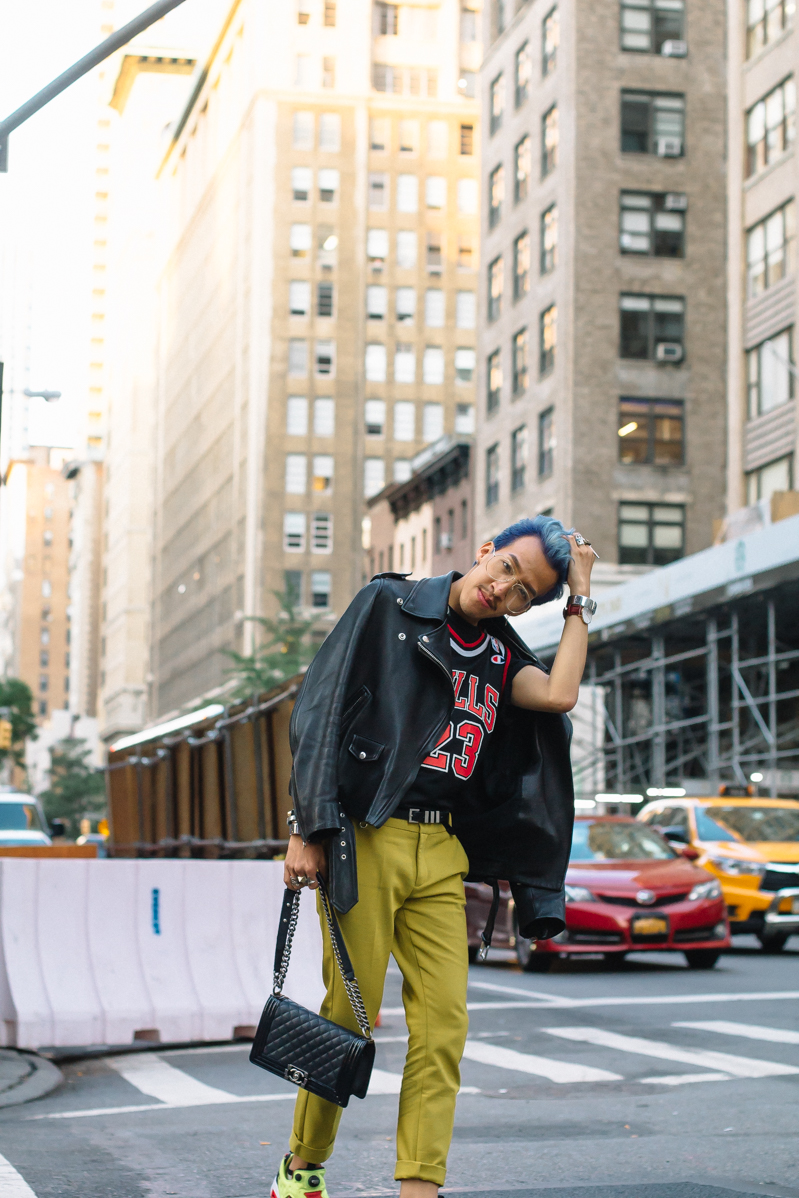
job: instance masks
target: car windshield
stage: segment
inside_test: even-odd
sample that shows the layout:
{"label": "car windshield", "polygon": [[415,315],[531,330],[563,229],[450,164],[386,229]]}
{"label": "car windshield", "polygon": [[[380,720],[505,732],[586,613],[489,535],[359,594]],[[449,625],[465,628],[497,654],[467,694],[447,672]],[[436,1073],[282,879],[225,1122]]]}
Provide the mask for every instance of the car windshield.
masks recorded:
{"label": "car windshield", "polygon": [[[711,818],[707,807],[695,807],[695,815],[698,839],[702,841],[711,841],[737,839],[731,829],[725,827],[715,819]],[[712,808],[713,812],[717,814],[716,808]]]}
{"label": "car windshield", "polygon": [[577,821],[574,828],[570,861],[670,859],[677,856],[660,837],[638,822],[599,822]]}
{"label": "car windshield", "polygon": [[0,803],[0,831],[43,831],[35,804],[28,802],[20,802],[9,801]]}
{"label": "car windshield", "polygon": [[[781,842],[799,842],[799,806],[794,808],[734,806],[713,805],[704,809],[712,813],[712,823],[724,825],[743,840],[751,843],[760,841]],[[718,835],[703,837],[700,831],[700,837],[706,839],[719,839]]]}

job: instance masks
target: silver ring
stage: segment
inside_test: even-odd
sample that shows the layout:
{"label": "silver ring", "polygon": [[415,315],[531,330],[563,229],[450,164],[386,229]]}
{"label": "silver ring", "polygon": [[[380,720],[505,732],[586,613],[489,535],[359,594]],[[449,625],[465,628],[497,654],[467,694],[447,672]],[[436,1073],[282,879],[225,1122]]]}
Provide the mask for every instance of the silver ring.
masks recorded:
{"label": "silver ring", "polygon": [[585,544],[590,544],[586,540],[581,533],[577,532],[574,535],[576,544],[581,546]]}

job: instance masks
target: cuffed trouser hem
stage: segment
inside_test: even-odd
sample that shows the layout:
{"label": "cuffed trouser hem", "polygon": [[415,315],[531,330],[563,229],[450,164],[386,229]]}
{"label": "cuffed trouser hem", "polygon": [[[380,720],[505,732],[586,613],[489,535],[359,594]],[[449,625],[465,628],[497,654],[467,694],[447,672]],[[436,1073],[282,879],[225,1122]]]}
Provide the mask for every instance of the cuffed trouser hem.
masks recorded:
{"label": "cuffed trouser hem", "polygon": [[310,1163],[321,1165],[330,1158],[334,1150],[335,1142],[332,1142],[323,1149],[302,1143],[292,1131],[289,1141],[289,1148],[293,1154]]}
{"label": "cuffed trouser hem", "polygon": [[416,1179],[431,1182],[440,1186],[444,1184],[446,1176],[446,1168],[422,1162],[397,1160],[394,1176],[395,1180]]}

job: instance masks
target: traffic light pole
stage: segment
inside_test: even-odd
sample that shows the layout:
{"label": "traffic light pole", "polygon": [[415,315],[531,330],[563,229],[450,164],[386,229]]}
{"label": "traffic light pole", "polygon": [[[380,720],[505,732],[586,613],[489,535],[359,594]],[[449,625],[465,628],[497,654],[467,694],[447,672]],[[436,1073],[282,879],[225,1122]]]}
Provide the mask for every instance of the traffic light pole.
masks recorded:
{"label": "traffic light pole", "polygon": [[135,37],[181,4],[185,0],[159,0],[136,18],[115,32],[35,95],[8,117],[0,123],[0,172],[8,172],[8,140],[10,133],[81,77]]}

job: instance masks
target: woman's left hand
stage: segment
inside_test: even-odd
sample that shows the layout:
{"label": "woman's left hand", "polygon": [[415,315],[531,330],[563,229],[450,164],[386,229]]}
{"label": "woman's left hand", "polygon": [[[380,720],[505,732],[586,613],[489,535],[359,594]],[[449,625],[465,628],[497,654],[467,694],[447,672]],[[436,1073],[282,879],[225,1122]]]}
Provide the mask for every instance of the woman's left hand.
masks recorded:
{"label": "woman's left hand", "polygon": [[591,573],[596,556],[590,544],[586,539],[581,545],[576,541],[576,534],[566,536],[569,543],[571,554],[571,562],[569,568],[567,580],[570,593],[590,596],[590,581]]}

